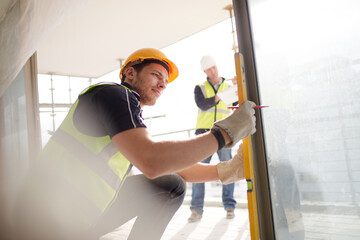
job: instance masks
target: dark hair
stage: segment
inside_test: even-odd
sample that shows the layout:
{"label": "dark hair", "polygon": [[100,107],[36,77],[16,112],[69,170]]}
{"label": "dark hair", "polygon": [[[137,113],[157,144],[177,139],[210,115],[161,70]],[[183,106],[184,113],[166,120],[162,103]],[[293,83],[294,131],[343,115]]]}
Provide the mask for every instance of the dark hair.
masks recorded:
{"label": "dark hair", "polygon": [[[137,64],[130,66],[133,67],[136,72],[141,72],[143,68],[151,63],[156,63],[162,65],[167,71],[169,74],[169,67],[167,63],[156,59],[146,59],[141,62]],[[121,77],[121,82],[124,82],[126,77],[127,76],[123,73]]]}

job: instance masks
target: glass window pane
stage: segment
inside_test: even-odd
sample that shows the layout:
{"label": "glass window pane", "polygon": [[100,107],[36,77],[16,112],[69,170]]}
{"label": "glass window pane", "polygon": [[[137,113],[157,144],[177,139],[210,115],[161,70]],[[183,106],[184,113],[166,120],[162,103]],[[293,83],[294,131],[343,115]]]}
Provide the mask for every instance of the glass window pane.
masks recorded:
{"label": "glass window pane", "polygon": [[38,77],[38,87],[39,103],[51,103],[51,90],[50,75],[39,74]]}
{"label": "glass window pane", "polygon": [[40,122],[41,128],[42,144],[43,148],[53,133],[60,125],[66,116],[69,110],[69,108],[65,107],[60,107],[54,108],[54,112],[51,107],[41,107],[40,110]]}
{"label": "glass window pane", "polygon": [[70,85],[71,91],[71,103],[74,103],[78,97],[78,96],[83,90],[89,86],[90,86],[90,80],[87,78],[73,77],[69,78],[71,79]]}
{"label": "glass window pane", "polygon": [[112,82],[119,83],[120,85],[120,80],[119,75],[120,69],[117,69],[113,71],[108,73],[101,77],[96,79],[93,79],[93,83],[106,82]]}
{"label": "glass window pane", "polygon": [[271,106],[262,112],[274,221],[277,239],[360,239],[360,83],[360,33],[358,25],[360,21],[360,2],[355,0],[332,1],[326,0],[300,0],[296,1],[280,0],[250,1],[250,12],[255,54],[261,104]]}
{"label": "glass window pane", "polygon": [[54,89],[53,93],[54,99],[54,103],[70,103],[69,90],[69,77],[65,76],[52,75],[53,83],[53,89]]}
{"label": "glass window pane", "polygon": [[43,148],[51,136],[50,134],[53,130],[54,129],[53,127],[54,125],[52,115],[51,108],[40,108],[40,120],[41,130],[42,144]]}

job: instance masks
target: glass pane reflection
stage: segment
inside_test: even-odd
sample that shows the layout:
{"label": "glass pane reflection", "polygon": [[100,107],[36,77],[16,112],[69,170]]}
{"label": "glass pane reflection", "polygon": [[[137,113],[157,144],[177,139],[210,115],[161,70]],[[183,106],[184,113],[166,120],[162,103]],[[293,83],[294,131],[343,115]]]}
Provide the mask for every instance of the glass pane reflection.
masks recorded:
{"label": "glass pane reflection", "polygon": [[276,239],[360,239],[360,78],[360,33],[358,25],[360,21],[360,2],[355,0],[333,1],[287,0],[254,0],[249,3],[257,71],[261,103],[271,107],[262,110],[265,139]]}

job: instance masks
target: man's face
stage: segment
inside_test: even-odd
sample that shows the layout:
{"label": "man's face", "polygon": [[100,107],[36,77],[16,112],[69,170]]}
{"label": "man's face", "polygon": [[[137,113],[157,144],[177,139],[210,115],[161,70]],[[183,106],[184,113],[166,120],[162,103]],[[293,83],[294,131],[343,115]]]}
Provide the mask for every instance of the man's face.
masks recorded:
{"label": "man's face", "polygon": [[166,87],[168,83],[168,72],[164,67],[159,64],[155,63],[150,63],[143,68],[140,72],[133,71],[133,73],[126,77],[133,88],[139,93],[140,97],[140,102],[141,106],[150,105],[150,106],[155,104],[157,99],[160,97],[163,91]]}
{"label": "man's face", "polygon": [[213,66],[205,70],[204,71],[209,79],[210,80],[214,80],[218,78],[218,70],[216,66]]}

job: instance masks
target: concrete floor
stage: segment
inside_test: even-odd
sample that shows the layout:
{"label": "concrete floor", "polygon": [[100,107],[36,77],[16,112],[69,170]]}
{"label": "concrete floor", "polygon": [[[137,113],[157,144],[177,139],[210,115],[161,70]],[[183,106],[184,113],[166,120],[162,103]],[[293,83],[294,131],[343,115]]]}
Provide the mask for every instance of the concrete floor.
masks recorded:
{"label": "concrete floor", "polygon": [[[236,215],[234,219],[225,219],[225,212],[222,207],[214,206],[205,207],[202,220],[196,223],[188,223],[187,220],[191,213],[189,209],[189,205],[184,204],[180,208],[169,224],[161,240],[185,240],[183,239],[192,240],[250,240],[248,213],[247,209],[242,208],[238,208],[234,211]],[[134,221],[133,219],[126,224],[117,229],[113,232],[102,237],[101,240],[119,240],[126,239]]]}

